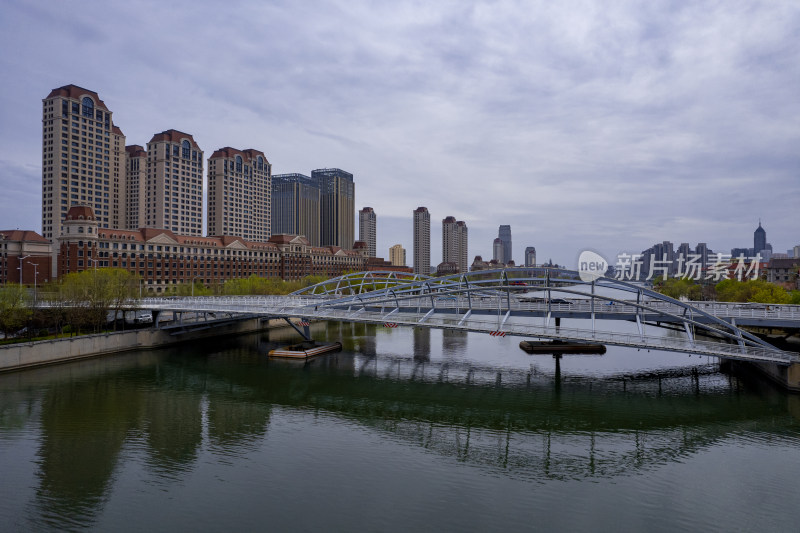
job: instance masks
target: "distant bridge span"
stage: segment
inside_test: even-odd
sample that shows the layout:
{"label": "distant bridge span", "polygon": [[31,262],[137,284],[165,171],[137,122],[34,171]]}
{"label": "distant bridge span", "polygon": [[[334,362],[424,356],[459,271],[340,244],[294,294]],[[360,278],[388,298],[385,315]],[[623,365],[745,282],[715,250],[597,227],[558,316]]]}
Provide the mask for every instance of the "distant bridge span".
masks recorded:
{"label": "distant bridge span", "polygon": [[[611,345],[680,352],[755,362],[766,362],[788,365],[800,362],[800,354],[780,350],[737,326],[757,319],[764,326],[800,328],[800,306],[773,306],[769,309],[753,309],[734,304],[682,302],[637,285],[609,278],[600,278],[592,282],[581,281],[575,271],[547,268],[539,277],[527,277],[527,272],[510,269],[481,271],[436,278],[392,272],[362,272],[334,278],[286,296],[167,298],[143,299],[138,305],[144,308],[185,313],[221,313],[302,320],[327,320],[459,330],[557,340],[601,343]],[[626,320],[637,324],[637,333],[619,333],[600,327],[610,320]],[[589,328],[561,327],[561,318],[589,320]],[[650,335],[646,330],[657,325],[676,330],[670,335]],[[292,326],[308,339],[309,330]]]}

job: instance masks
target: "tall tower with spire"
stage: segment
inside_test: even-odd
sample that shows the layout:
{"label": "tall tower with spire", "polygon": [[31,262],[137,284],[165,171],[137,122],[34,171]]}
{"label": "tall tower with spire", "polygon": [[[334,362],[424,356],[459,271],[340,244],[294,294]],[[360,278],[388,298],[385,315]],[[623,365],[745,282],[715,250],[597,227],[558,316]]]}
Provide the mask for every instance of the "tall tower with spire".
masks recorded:
{"label": "tall tower with spire", "polygon": [[767,247],[766,233],[761,225],[761,221],[759,218],[759,224],[757,228],[754,233],[754,255],[768,248]]}

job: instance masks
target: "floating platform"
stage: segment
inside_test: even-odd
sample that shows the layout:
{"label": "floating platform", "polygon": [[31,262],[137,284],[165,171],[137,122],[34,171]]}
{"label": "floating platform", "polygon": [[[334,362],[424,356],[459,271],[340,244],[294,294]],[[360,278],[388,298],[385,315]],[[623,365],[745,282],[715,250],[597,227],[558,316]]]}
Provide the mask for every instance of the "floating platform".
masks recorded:
{"label": "floating platform", "polygon": [[341,342],[326,343],[322,344],[311,341],[305,341],[300,343],[274,349],[268,352],[269,357],[296,359],[306,359],[331,352],[339,351],[343,348]]}
{"label": "floating platform", "polygon": [[605,345],[593,343],[570,342],[555,340],[550,341],[521,341],[519,345],[521,349],[530,354],[603,354],[607,351]]}

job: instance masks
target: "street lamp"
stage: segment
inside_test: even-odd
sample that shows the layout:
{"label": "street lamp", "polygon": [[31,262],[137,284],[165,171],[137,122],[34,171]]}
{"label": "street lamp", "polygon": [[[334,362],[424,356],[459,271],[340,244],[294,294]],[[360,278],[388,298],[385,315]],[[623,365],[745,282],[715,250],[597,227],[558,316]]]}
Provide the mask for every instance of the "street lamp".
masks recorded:
{"label": "street lamp", "polygon": [[19,260],[18,258],[19,264],[18,268],[20,271],[20,287],[22,287],[23,269],[23,261],[31,256],[29,255],[25,255],[27,256],[19,257]]}
{"label": "street lamp", "polygon": [[38,268],[38,264],[29,262],[30,265],[34,266],[34,305],[35,305],[37,298],[37,288]]}
{"label": "street lamp", "polygon": [[94,269],[96,275],[97,267],[97,263],[100,261],[97,259],[88,258],[88,261],[94,263]]}

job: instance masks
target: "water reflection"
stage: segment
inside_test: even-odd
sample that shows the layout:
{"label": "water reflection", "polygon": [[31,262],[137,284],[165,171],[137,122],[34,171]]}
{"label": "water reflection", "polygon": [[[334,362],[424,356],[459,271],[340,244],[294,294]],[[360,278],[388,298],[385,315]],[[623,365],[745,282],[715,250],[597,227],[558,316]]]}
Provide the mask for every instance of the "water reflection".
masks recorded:
{"label": "water reflection", "polygon": [[142,456],[147,476],[159,484],[185,480],[205,453],[218,460],[235,461],[262,446],[278,407],[325,412],[341,420],[464,463],[515,478],[537,481],[612,478],[656,468],[698,452],[735,433],[766,441],[777,438],[792,445],[798,445],[798,397],[755,386],[718,373],[712,365],[648,373],[629,373],[609,378],[571,377],[555,388],[553,371],[535,365],[501,368],[462,357],[467,347],[467,334],[442,334],[442,358],[431,356],[431,330],[419,328],[401,341],[405,352],[391,342],[397,332],[346,324],[314,324],[315,337],[347,339],[345,351],[302,364],[292,361],[268,361],[263,355],[269,347],[295,337],[284,332],[220,341],[159,354],[120,356],[0,377],[0,431],[5,435],[36,425],[38,480],[35,518],[47,527],[90,526],[102,509],[122,466]]}

